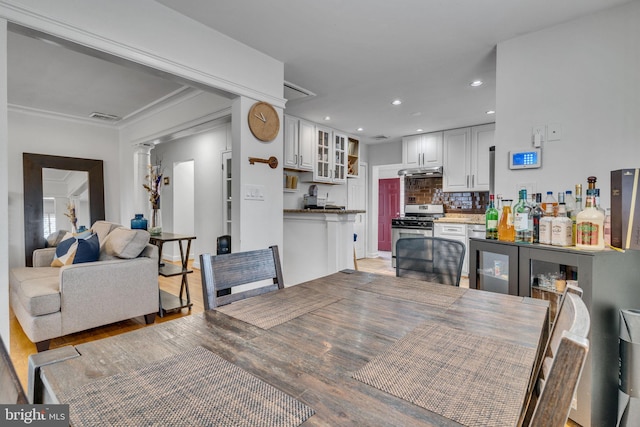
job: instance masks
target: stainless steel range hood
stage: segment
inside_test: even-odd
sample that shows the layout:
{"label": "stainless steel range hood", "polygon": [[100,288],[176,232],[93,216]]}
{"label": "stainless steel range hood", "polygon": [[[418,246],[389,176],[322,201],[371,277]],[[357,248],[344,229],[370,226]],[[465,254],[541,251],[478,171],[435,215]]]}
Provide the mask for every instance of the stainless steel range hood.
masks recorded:
{"label": "stainless steel range hood", "polygon": [[424,177],[443,177],[443,167],[423,167],[421,168],[412,168],[402,169],[397,172],[399,176]]}

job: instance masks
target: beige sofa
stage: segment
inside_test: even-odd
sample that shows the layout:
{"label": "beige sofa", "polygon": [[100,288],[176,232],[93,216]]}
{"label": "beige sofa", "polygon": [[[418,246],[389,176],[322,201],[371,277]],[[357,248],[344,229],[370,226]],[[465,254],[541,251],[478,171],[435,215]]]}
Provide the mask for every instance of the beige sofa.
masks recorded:
{"label": "beige sofa", "polygon": [[117,224],[98,220],[90,230],[99,236],[100,252],[98,261],[54,267],[50,267],[56,248],[34,250],[33,261],[34,267],[13,268],[10,272],[10,304],[25,333],[40,351],[48,349],[50,339],[143,315],[147,323],[153,323],[159,306],[158,273],[158,247],[149,244],[149,234],[143,230],[129,230]]}

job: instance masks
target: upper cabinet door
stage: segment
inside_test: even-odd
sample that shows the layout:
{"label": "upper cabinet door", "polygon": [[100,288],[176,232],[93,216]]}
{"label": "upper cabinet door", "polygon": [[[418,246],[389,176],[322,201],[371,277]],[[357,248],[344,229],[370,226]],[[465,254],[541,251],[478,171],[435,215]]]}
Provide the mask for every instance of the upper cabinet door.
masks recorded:
{"label": "upper cabinet door", "polygon": [[446,131],[443,133],[444,143],[443,170],[443,191],[447,192],[466,191],[469,189],[471,177],[469,172],[470,168],[469,156],[471,135],[470,128],[464,128]]}
{"label": "upper cabinet door", "polygon": [[422,166],[429,167],[438,167],[443,165],[443,132],[435,132],[422,135]]}
{"label": "upper cabinet door", "polygon": [[403,163],[405,167],[417,167],[421,166],[422,146],[422,135],[413,135],[411,136],[407,136],[403,138]]}
{"label": "upper cabinet door", "polygon": [[316,140],[314,157],[315,155],[315,165],[313,172],[314,181],[323,182],[331,182],[333,172],[332,168],[333,164],[332,156],[333,148],[332,134],[330,130],[316,127]]}
{"label": "upper cabinet door", "polygon": [[347,168],[347,135],[336,133],[334,131],[334,150],[333,154],[334,166],[332,177],[334,183],[342,183],[346,182]]}
{"label": "upper cabinet door", "polygon": [[489,191],[489,178],[490,174],[489,167],[489,148],[494,145],[495,123],[472,127],[471,162],[471,169],[472,181],[471,186],[474,191]]}
{"label": "upper cabinet door", "polygon": [[313,156],[315,144],[314,135],[315,137],[315,124],[301,120],[299,122],[299,135],[298,158],[298,167],[300,170],[313,171]]}
{"label": "upper cabinet door", "polygon": [[293,117],[285,116],[284,121],[284,167],[297,169],[298,165],[298,145],[299,137],[298,128],[299,120]]}

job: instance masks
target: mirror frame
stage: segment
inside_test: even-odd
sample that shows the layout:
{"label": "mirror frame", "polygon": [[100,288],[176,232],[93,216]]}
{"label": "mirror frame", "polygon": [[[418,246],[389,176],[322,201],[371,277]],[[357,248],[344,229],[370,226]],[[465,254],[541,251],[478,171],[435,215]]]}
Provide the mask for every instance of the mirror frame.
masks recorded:
{"label": "mirror frame", "polygon": [[23,153],[24,226],[25,246],[25,257],[27,266],[33,266],[33,250],[44,247],[43,218],[43,168],[49,168],[67,170],[84,171],[88,172],[90,226],[96,221],[105,219],[104,185],[103,160],[88,159],[47,155],[28,153]]}

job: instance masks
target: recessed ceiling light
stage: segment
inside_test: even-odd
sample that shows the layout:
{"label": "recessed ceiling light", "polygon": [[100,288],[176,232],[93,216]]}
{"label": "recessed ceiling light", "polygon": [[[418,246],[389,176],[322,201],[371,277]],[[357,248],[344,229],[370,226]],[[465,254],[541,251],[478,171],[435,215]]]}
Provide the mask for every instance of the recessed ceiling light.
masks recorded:
{"label": "recessed ceiling light", "polygon": [[361,132],[365,129],[361,127],[357,128],[358,133],[359,132]]}
{"label": "recessed ceiling light", "polygon": [[490,111],[486,111],[486,114],[490,115],[495,114],[495,111],[493,110],[488,110]]}
{"label": "recessed ceiling light", "polygon": [[472,82],[471,81],[470,86],[475,87],[481,86],[484,83],[480,80],[476,80]]}
{"label": "recessed ceiling light", "polygon": [[393,101],[392,100],[392,105],[393,105],[397,106],[402,104],[402,101],[398,99],[397,99]]}
{"label": "recessed ceiling light", "polygon": [[324,120],[327,121],[331,120],[330,116],[326,116],[325,115]]}
{"label": "recessed ceiling light", "polygon": [[415,130],[418,132],[423,132],[423,129],[421,128],[419,128]]}

